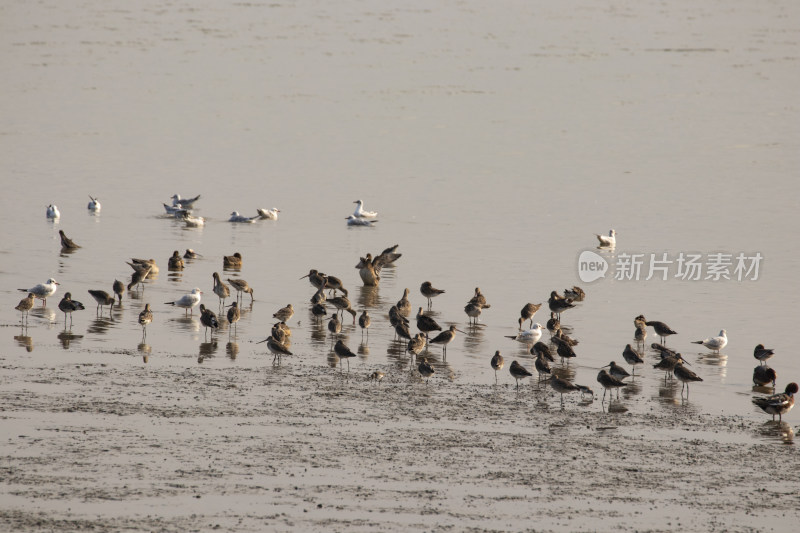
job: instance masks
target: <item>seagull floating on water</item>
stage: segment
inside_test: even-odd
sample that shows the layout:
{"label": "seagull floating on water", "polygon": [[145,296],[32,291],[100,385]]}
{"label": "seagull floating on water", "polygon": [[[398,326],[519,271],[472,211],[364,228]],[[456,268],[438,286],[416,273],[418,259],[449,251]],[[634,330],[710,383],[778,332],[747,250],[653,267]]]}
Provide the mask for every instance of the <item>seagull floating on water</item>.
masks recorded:
{"label": "seagull floating on water", "polygon": [[191,209],[194,203],[200,199],[202,195],[198,195],[193,198],[182,198],[178,193],[172,196],[173,203],[172,205],[176,207],[181,208]]}
{"label": "seagull floating on water", "polygon": [[46,213],[46,217],[49,219],[59,219],[60,217],[60,213],[56,205],[52,204],[51,204],[47,206]]}
{"label": "seagull floating on water", "polygon": [[599,242],[601,247],[615,247],[616,241],[616,233],[614,229],[611,229],[608,235],[595,234]]}
{"label": "seagull floating on water", "polygon": [[360,198],[352,203],[358,204],[353,214],[354,217],[359,218],[376,218],[378,215],[378,213],[373,211],[365,211],[363,208],[363,202]]}
{"label": "seagull floating on water", "polygon": [[701,344],[710,349],[718,353],[720,350],[726,346],[728,341],[727,339],[726,330],[722,329],[717,337],[713,337],[707,338],[703,340],[699,341],[692,341],[692,343]]}
{"label": "seagull floating on water", "polygon": [[233,211],[228,221],[235,223],[254,223],[256,219],[262,218],[259,216],[249,217],[240,215],[238,211]]}
{"label": "seagull floating on water", "polygon": [[89,195],[90,201],[87,206],[87,209],[96,213],[101,211],[101,205],[98,199]]}
{"label": "seagull floating on water", "polygon": [[269,210],[261,208],[258,208],[257,211],[261,219],[276,220],[278,219],[278,213],[281,211],[277,207],[273,207],[273,208]]}
{"label": "seagull floating on water", "polygon": [[372,220],[365,218],[359,218],[354,215],[349,215],[351,216],[346,217],[347,225],[350,226],[363,226],[372,227],[378,220]]}

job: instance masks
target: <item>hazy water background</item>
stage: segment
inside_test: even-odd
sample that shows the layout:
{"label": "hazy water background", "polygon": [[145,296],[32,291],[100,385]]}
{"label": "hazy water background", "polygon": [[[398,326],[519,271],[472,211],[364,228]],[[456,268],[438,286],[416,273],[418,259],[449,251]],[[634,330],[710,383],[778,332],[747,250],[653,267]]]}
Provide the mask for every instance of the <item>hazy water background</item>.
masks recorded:
{"label": "hazy water background", "polygon": [[[384,314],[409,286],[415,307],[425,304],[417,289],[425,279],[448,291],[433,304],[440,323],[466,328],[464,305],[478,285],[492,305],[476,328],[450,345],[447,362],[455,380],[489,384],[494,378],[487,362],[496,349],[533,367],[523,347],[502,336],[514,334],[520,307],[577,282],[577,254],[595,245],[594,233],[618,230],[618,252],[760,252],[764,257],[758,282],[602,281],[586,285],[587,301],[563,317],[579,340],[575,380],[594,386],[598,367],[620,357],[638,314],[666,322],[680,333],[667,343],[683,352],[706,382],[692,387],[690,409],[763,418],[750,404],[754,344],[773,346],[779,387],[800,377],[793,339],[800,261],[797,246],[799,7],[796,2],[437,2],[348,2],[97,2],[5,2],[0,9],[2,186],[0,273],[2,295],[0,353],[8,365],[102,362],[112,365],[142,365],[137,315],[145,302],[152,302],[156,318],[147,335],[151,366],[193,366],[205,352],[204,366],[246,365],[269,370],[271,358],[252,342],[266,337],[275,310],[289,302],[295,305],[293,350],[299,355],[283,364],[326,365],[329,342],[312,328],[307,303],[314,289],[301,277],[312,267],[343,278],[360,310],[367,302],[374,319],[366,357],[351,363],[354,374],[397,365]],[[226,357],[227,329],[208,347],[198,322],[163,304],[198,286],[206,292],[204,301],[216,310],[210,276],[234,250],[246,258],[240,275],[256,288],[257,302],[238,325],[238,357]],[[89,288],[110,289],[113,279],[130,279],[129,257],[156,258],[162,271],[137,300],[127,297],[112,321],[96,319]],[[633,411],[684,408],[675,388],[660,389],[662,375],[648,367],[622,405]],[[354,267],[359,256],[398,243],[403,256],[375,291],[364,290]],[[52,276],[62,284],[44,313],[37,310],[23,336],[14,307],[27,288]],[[173,194],[203,195],[197,214],[209,218],[204,229],[187,229],[163,216],[162,204]],[[68,290],[89,309],[74,316],[73,339],[64,350],[58,300]],[[346,228],[344,221],[357,197],[381,215],[376,228]],[[224,222],[232,209],[255,215],[255,207],[282,208],[281,219],[245,226]],[[167,257],[190,246],[205,255],[176,278],[167,274]],[[717,333],[726,327],[730,341],[721,358],[688,343]],[[60,255],[58,228],[84,247],[72,255]],[[63,216],[56,225],[44,218],[46,204],[57,203]],[[99,217],[87,213],[88,193],[99,197],[104,207]],[[361,333],[351,330],[347,342],[356,350]],[[505,370],[501,382],[514,383]]]}

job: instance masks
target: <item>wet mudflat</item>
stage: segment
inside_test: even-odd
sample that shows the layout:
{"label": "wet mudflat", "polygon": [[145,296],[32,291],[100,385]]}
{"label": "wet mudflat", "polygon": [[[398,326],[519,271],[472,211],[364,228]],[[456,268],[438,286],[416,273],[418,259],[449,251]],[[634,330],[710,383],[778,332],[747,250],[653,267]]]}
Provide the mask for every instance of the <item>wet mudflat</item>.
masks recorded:
{"label": "wet mudflat", "polygon": [[553,391],[526,382],[517,394],[512,385],[480,385],[454,382],[440,376],[427,385],[413,372],[393,372],[380,385],[370,381],[357,363],[350,371],[285,361],[278,368],[265,355],[263,361],[221,369],[198,366],[181,370],[112,363],[2,368],[2,512],[2,521],[13,530],[266,530],[386,531],[411,528],[424,530],[649,531],[780,531],[800,517],[793,481],[798,450],[779,442],[792,437],[789,426],[742,417],[702,414],[687,405],[649,413],[615,412],[615,401],[598,413],[598,402],[569,397],[563,412]]}

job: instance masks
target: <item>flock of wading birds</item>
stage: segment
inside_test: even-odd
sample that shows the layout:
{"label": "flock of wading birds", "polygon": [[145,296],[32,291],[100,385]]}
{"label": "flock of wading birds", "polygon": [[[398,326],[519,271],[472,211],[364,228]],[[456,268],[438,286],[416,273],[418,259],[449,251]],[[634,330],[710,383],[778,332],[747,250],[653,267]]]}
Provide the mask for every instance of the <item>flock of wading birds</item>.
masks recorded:
{"label": "flock of wading birds", "polygon": [[[558,393],[563,407],[563,395],[572,392],[594,395],[591,389],[558,376],[550,364],[558,355],[563,363],[576,356],[574,348],[579,342],[567,335],[561,327],[561,314],[585,299],[585,291],[574,285],[562,295],[554,290],[547,301],[550,312],[546,327],[550,334],[550,345],[540,341],[545,328],[532,320],[543,304],[526,303],[520,312],[517,334],[509,337],[529,346],[540,382],[547,382]],[[419,306],[415,319],[418,332],[412,335],[410,328],[411,304],[407,287],[401,299],[389,309],[388,316],[397,337],[408,341],[406,351],[418,359],[417,371],[427,382],[436,371],[423,354],[431,344],[442,345],[442,358],[446,358],[447,346],[460,331],[454,324],[445,330]],[[339,337],[346,311],[367,335],[372,321],[366,308],[359,314],[352,308],[341,280],[313,269],[305,276],[316,290],[310,301],[312,315],[319,320],[328,315],[327,303],[333,306],[327,326],[335,342],[333,350],[340,360],[348,360],[356,355]],[[685,391],[688,399],[690,382],[704,381],[689,368],[680,353],[666,347],[666,337],[678,333],[663,322],[647,320],[642,314],[634,318],[636,350],[628,343],[621,355],[635,374],[635,367],[644,363],[639,347],[643,349],[648,327],[652,327],[662,342],[650,344],[662,357],[654,368],[666,371],[665,380],[671,375],[682,382],[681,397]],[[212,292],[218,296],[221,308],[227,306],[226,318],[233,328],[241,317],[239,303],[246,292],[253,302],[253,290],[245,280],[228,278],[229,288],[214,271]],[[283,356],[289,356],[291,331],[286,322],[295,314],[291,303],[272,314],[279,322],[273,325],[270,336],[263,341],[279,365]],[[402,256],[393,245],[374,257],[368,253],[355,266],[364,284],[371,287],[378,284],[382,268],[392,264]],[[220,326],[218,316],[201,302],[202,291],[195,287],[189,294],[164,304],[185,309],[187,315],[199,304],[201,324],[213,334]],[[784,393],[752,398],[753,403],[767,413],[780,418],[793,407],[798,385],[793,382],[787,385]],[[59,284],[53,278],[23,291],[29,294],[14,308],[20,311],[23,327],[36,298],[45,301],[55,293]],[[608,391],[625,387],[632,374],[612,360],[599,371],[597,381],[604,389],[603,402]],[[753,382],[760,387],[772,384],[773,392],[778,374],[765,363],[775,352],[759,343],[754,350],[754,357],[760,362],[753,372]],[[154,259],[132,259],[129,264],[134,270],[126,289],[131,291],[160,270]],[[112,308],[117,299],[121,302],[127,285],[115,279],[111,294],[101,290],[88,290],[97,303],[98,313],[104,305]],[[492,307],[477,287],[474,295],[463,308],[470,322],[476,323],[483,310]],[[72,312],[85,309],[68,291],[57,305],[72,326]],[[185,269],[184,259],[195,259],[199,255],[188,248],[183,256],[176,250],[167,262],[170,272]],[[694,342],[719,353],[728,343],[725,329],[716,336]],[[446,292],[425,281],[419,291],[427,300],[428,310],[432,309],[432,299]],[[519,390],[519,380],[534,375],[514,359],[508,368]],[[145,339],[147,326],[154,318],[148,302],[137,318]],[[239,252],[223,257],[223,269],[241,269],[243,259]],[[363,202],[358,199],[356,211],[347,219],[374,219],[378,213],[363,210]],[[614,247],[617,233],[612,228],[608,235],[595,234],[601,247]],[[499,350],[489,361],[496,374],[506,365]],[[60,230],[62,249],[73,250],[81,248]],[[173,195],[173,205],[184,219],[188,214],[179,195]],[[100,211],[100,201],[90,196],[89,211]],[[61,214],[50,204],[46,213],[48,218],[58,218]],[[236,291],[236,300],[228,306],[223,302],[230,297],[230,286]],[[380,382],[386,374],[376,370],[369,377]],[[199,196],[186,203],[190,208]],[[242,222],[231,217],[230,222]],[[522,329],[527,321],[529,329]]]}

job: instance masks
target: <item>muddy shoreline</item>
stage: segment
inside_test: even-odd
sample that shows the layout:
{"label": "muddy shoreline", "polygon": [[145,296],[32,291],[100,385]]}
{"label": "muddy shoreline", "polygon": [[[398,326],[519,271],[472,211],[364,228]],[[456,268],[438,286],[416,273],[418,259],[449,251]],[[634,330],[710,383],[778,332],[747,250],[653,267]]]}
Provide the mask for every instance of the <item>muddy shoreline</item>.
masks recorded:
{"label": "muddy shoreline", "polygon": [[598,403],[570,398],[562,412],[554,392],[527,383],[518,394],[511,386],[465,384],[439,377],[426,386],[414,373],[392,368],[382,384],[369,383],[365,369],[356,364],[349,375],[334,368],[285,363],[281,366],[182,369],[106,364],[66,364],[55,367],[2,366],[2,520],[10,530],[258,531],[263,530],[372,531],[414,530],[657,531],[781,531],[800,518],[798,499],[792,485],[800,460],[795,446],[780,443],[792,427],[736,416],[712,416],[699,413],[689,405],[647,414],[600,412]]}

